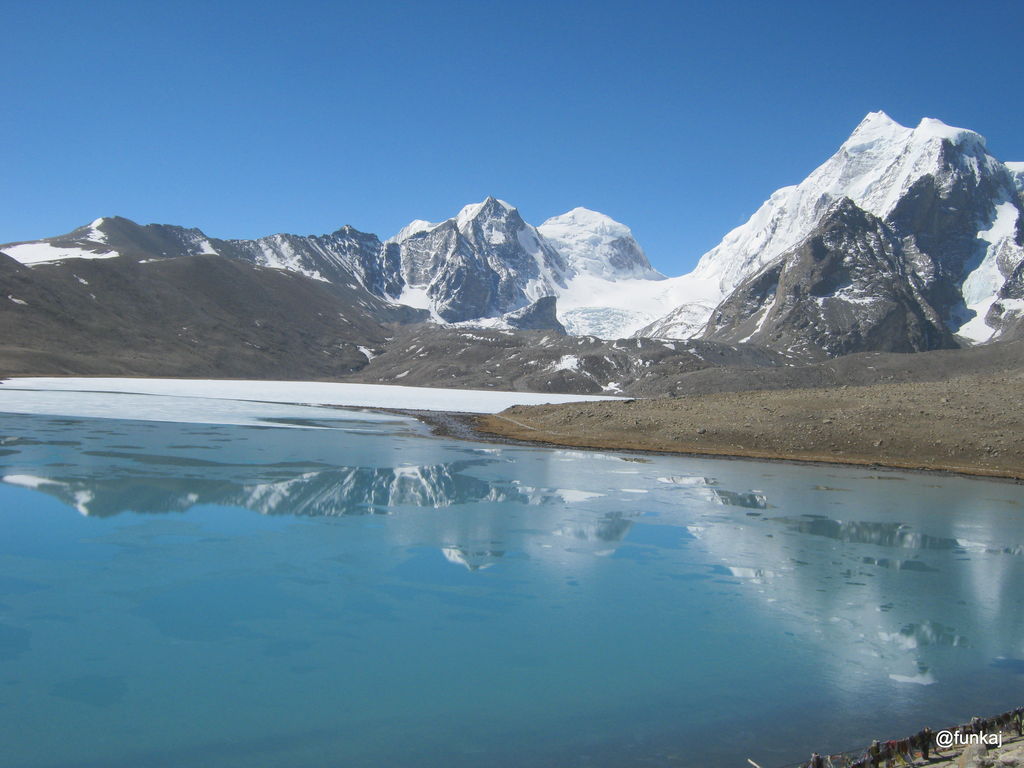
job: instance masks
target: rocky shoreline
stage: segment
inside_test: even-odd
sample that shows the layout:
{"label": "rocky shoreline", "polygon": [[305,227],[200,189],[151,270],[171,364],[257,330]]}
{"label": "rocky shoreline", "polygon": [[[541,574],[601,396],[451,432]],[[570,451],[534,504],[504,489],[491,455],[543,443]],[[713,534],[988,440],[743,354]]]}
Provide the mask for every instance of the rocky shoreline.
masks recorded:
{"label": "rocky shoreline", "polygon": [[650,451],[677,454],[881,466],[907,470],[933,470],[984,477],[1024,480],[1024,415],[1012,404],[1024,402],[1024,372],[965,375],[938,381],[888,382],[865,385],[715,393],[645,400],[513,407],[499,414],[476,417],[472,422],[478,433],[515,440],[583,448]]}
{"label": "rocky shoreline", "polygon": [[[947,727],[935,732],[928,727],[909,737],[884,742],[874,741],[865,748],[842,753],[812,754],[810,761],[787,765],[782,768],[890,768],[896,765],[925,765],[937,768],[1019,768],[1024,762],[1024,708],[1017,708],[989,718],[973,717],[969,723]],[[748,760],[751,765],[761,768],[754,760]]]}

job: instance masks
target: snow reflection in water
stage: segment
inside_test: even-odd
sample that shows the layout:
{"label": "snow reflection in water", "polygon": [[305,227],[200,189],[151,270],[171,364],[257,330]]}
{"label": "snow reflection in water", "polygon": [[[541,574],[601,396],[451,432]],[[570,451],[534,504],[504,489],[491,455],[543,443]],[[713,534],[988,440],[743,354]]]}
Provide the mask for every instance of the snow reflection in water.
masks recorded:
{"label": "snow reflection in water", "polygon": [[[0,677],[4,745],[14,765],[87,765],[446,766],[670,764],[786,762],[820,747],[845,748],[869,735],[890,736],[1015,704],[1024,654],[1022,489],[1009,484],[836,469],[487,446],[433,439],[413,421],[316,423],[313,430],[12,416],[0,421],[0,525]],[[109,722],[131,725],[110,739]],[[730,739],[706,738],[727,727]]]}

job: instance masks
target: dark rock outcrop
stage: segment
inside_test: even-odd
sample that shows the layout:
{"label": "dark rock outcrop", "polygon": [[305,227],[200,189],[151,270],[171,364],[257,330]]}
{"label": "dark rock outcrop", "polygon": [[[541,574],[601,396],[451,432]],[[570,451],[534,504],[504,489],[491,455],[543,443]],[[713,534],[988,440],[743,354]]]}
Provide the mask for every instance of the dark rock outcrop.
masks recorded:
{"label": "dark rock outcrop", "polygon": [[752,345],[737,347],[716,342],[697,340],[669,342],[647,339],[602,340],[595,337],[572,337],[551,332],[442,327],[430,324],[399,327],[393,340],[364,368],[346,378],[356,381],[459,388],[549,392],[579,392],[618,395],[678,394],[685,390],[678,385],[687,374],[707,368],[746,367],[753,369],[783,367],[793,359]]}
{"label": "dark rock outcrop", "polygon": [[990,326],[1000,328],[999,339],[1024,339],[1024,261],[1013,272],[997,294],[997,298],[990,308],[986,320]]}
{"label": "dark rock outcrop", "polygon": [[557,302],[555,296],[547,296],[539,299],[525,308],[508,313],[502,317],[504,321],[511,328],[522,330],[550,330],[562,335],[566,334],[565,328],[559,321],[556,314]]}
{"label": "dark rock outcrop", "polygon": [[919,279],[907,264],[901,241],[884,222],[858,208],[850,199],[843,199],[832,208],[809,238],[744,282],[716,309],[702,337],[728,343],[748,342],[807,355],[822,354],[833,356],[866,351],[911,352],[954,347],[955,341],[923,294]]}

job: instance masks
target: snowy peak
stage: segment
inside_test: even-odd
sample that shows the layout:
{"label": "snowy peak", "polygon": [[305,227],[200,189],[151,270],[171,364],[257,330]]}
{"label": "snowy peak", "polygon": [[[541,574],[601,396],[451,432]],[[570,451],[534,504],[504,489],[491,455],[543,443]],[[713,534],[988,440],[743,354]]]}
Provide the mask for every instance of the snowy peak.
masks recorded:
{"label": "snowy peak", "polygon": [[514,214],[518,219],[518,212],[516,208],[504,201],[488,196],[483,202],[464,206],[455,218],[456,226],[462,232],[477,219],[504,219]]}
{"label": "snowy peak", "polygon": [[488,196],[485,200],[479,203],[465,205],[455,216],[440,222],[432,222],[420,219],[413,220],[387,241],[393,243],[401,243],[418,234],[435,230],[445,224],[452,223],[456,229],[464,233],[477,218],[504,218],[512,214],[518,215],[517,209],[508,203],[493,197]]}
{"label": "snowy peak", "polygon": [[948,125],[940,120],[926,117],[921,119],[917,127],[912,129],[902,125],[891,118],[884,111],[868,113],[839,150],[856,153],[871,149],[912,144],[919,145],[939,141],[948,141],[955,146],[972,146],[985,150],[985,138],[973,131]]}
{"label": "snowy peak", "polygon": [[964,147],[971,145],[983,152],[986,148],[986,142],[983,136],[971,130],[950,126],[939,120],[927,117],[922,119],[914,130],[914,138],[918,141],[948,141],[955,146]]}
{"label": "snowy peak", "polygon": [[563,228],[575,232],[588,234],[594,237],[611,238],[632,237],[632,233],[629,227],[601,213],[582,207],[577,207],[567,212],[548,219],[539,228],[555,232]]}
{"label": "snowy peak", "polygon": [[948,179],[949,175],[958,171],[976,176],[995,173],[999,163],[986,154],[984,138],[972,131],[951,126],[933,118],[923,118],[915,129],[901,126],[883,113],[870,113],[835,154],[798,186],[805,197],[816,194],[833,197],[848,196],[861,208],[879,217],[887,217],[915,182],[926,175]]}
{"label": "snowy peak", "polygon": [[854,130],[842,147],[859,146],[881,141],[899,141],[904,140],[911,130],[900,124],[883,111],[875,111],[867,114]]}
{"label": "snowy peak", "polygon": [[579,207],[547,221],[538,228],[525,222],[516,208],[507,202],[490,196],[483,201],[465,206],[456,215],[440,223],[414,220],[388,242],[399,246],[405,290],[395,296],[399,302],[419,301],[418,306],[429,307],[437,318],[453,323],[498,317],[549,296],[558,296],[561,321],[570,323],[575,333],[622,337],[658,316],[637,312],[632,282],[664,281],[665,277],[653,269],[628,227],[598,212]]}
{"label": "snowy peak", "polygon": [[135,223],[120,217],[101,217],[64,235],[33,241],[9,244],[3,247],[5,253],[23,264],[34,265],[53,263],[75,258],[90,259],[117,257],[123,253],[121,246],[125,238],[123,233],[139,227]]}
{"label": "snowy peak", "polygon": [[630,228],[601,213],[581,207],[577,207],[562,215],[550,218],[537,228],[541,235],[559,251],[574,275],[589,275],[611,280],[626,278],[663,279],[662,275],[652,268],[642,249],[633,237]]}
{"label": "snowy peak", "polygon": [[461,234],[477,247],[497,246],[519,240],[522,246],[532,251],[538,248],[536,229],[525,222],[520,215],[517,208],[505,202],[489,196],[483,202],[465,206],[453,220],[455,226]]}
{"label": "snowy peak", "polygon": [[403,286],[400,292],[390,294],[399,302],[429,308],[435,317],[447,322],[460,322],[496,317],[527,306],[542,297],[555,295],[565,283],[566,264],[560,254],[530,225],[524,221],[515,207],[493,196],[483,201],[463,207],[457,215],[437,224],[416,220],[389,242],[396,250]]}
{"label": "snowy peak", "polygon": [[[899,124],[883,112],[868,113],[837,152],[799,184],[777,190],[746,223],[727,234],[721,243],[702,257],[693,275],[716,286],[720,302],[743,281],[807,238],[835,202],[847,196],[864,211],[893,224],[900,235],[916,237],[918,248],[924,253],[918,266],[931,282],[956,282],[955,291],[966,276],[965,270],[985,257],[975,252],[979,230],[989,228],[997,207],[1015,197],[1013,172],[986,152],[984,138],[972,131],[950,126],[938,120],[925,118],[913,129]],[[935,305],[944,312],[955,312],[954,297],[948,296]],[[956,328],[956,320],[947,313],[944,317]]]}
{"label": "snowy peak", "polygon": [[441,224],[418,219],[411,222],[390,238],[385,242],[392,243],[400,243],[421,232],[428,232]]}
{"label": "snowy peak", "polygon": [[[911,300],[889,298],[913,316],[922,306],[937,314],[941,333],[954,332],[973,341],[987,341],[999,327],[985,321],[998,291],[1024,257],[1024,249],[1015,237],[1024,216],[1018,167],[1000,162],[987,153],[985,140],[977,133],[925,117],[913,128],[903,126],[881,111],[868,114],[835,153],[798,185],[778,189],[745,224],[728,233],[720,244],[703,256],[692,276],[718,294],[693,299],[644,330],[684,338],[699,333],[704,322],[719,324],[709,307],[724,304],[740,285],[769,268],[779,273],[778,258],[803,244],[845,197],[859,210],[880,220],[886,236],[900,243],[890,278],[881,282],[891,287],[907,273],[906,285],[919,293]],[[868,243],[874,235],[866,232],[846,240],[854,268],[878,261],[878,246]],[[764,323],[769,311],[747,291],[744,302],[758,311],[757,322]],[[946,343],[944,336],[932,334],[911,344]],[[863,329],[869,324],[868,312],[851,306]],[[733,301],[732,316],[744,316]]]}

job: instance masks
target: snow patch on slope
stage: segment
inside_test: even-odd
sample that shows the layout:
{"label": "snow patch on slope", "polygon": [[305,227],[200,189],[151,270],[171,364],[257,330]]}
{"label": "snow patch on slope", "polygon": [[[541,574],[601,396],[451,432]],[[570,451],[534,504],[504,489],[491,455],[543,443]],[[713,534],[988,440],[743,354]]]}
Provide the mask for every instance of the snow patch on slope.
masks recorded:
{"label": "snow patch on slope", "polygon": [[100,228],[106,220],[102,217],[94,220],[89,226],[88,239],[94,242],[103,243],[107,243],[107,236]]}
{"label": "snow patch on slope", "polygon": [[962,293],[967,308],[975,313],[974,317],[958,329],[957,333],[977,343],[989,340],[996,331],[984,322],[989,309],[995,301],[997,293],[1006,279],[999,267],[1000,262],[1015,255],[1010,252],[1019,250],[1014,241],[1019,211],[1012,202],[1004,201],[996,206],[995,214],[988,228],[978,232],[977,238],[988,243],[985,255],[979,266],[968,275],[962,286]]}
{"label": "snow patch on slope", "polygon": [[564,355],[550,366],[549,370],[553,372],[565,370],[566,371],[574,371],[579,370],[579,364],[580,362],[578,356],[572,355]]}
{"label": "snow patch on slope", "polygon": [[[323,282],[329,282],[319,271],[306,268],[302,264],[302,257],[295,250],[284,235],[278,234],[258,240],[259,254],[255,263],[265,267],[298,273]],[[205,248],[209,248],[209,252],[215,253],[208,241],[204,240],[199,243],[200,253],[206,253]]]}
{"label": "snow patch on slope", "polygon": [[4,247],[4,252],[12,258],[25,265],[34,265],[55,262],[73,258],[95,259],[112,258],[120,255],[115,251],[94,251],[72,246],[57,246],[47,242],[32,242]]}
{"label": "snow patch on slope", "polygon": [[717,302],[718,291],[715,282],[703,280],[691,273],[680,277],[656,280],[650,279],[627,278],[612,281],[593,275],[580,275],[569,280],[566,287],[558,296],[558,318],[570,333],[576,335],[592,335],[608,339],[622,338],[630,336],[675,308],[703,301],[710,302],[711,309]]}
{"label": "snow patch on slope", "polygon": [[435,223],[424,220],[413,220],[392,237],[387,240],[388,243],[400,243],[421,232],[428,232],[440,225]]}
{"label": "snow patch on slope", "polygon": [[199,255],[220,255],[207,238],[202,238],[197,245]]}

